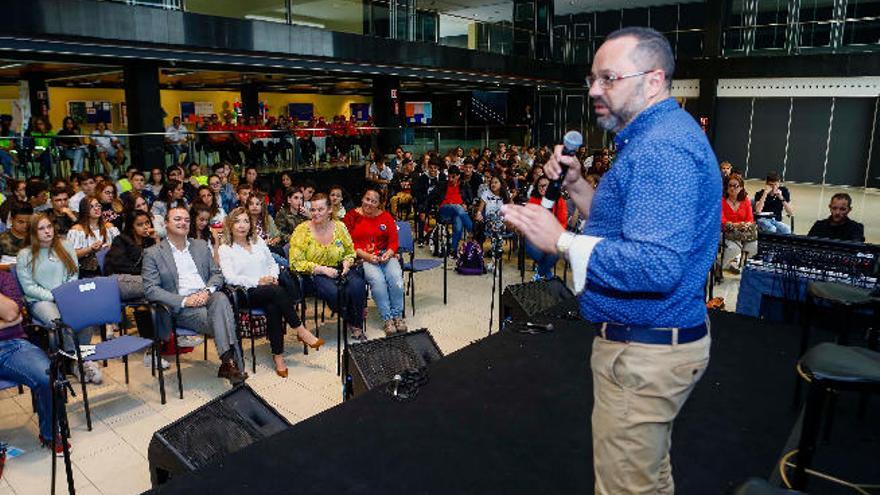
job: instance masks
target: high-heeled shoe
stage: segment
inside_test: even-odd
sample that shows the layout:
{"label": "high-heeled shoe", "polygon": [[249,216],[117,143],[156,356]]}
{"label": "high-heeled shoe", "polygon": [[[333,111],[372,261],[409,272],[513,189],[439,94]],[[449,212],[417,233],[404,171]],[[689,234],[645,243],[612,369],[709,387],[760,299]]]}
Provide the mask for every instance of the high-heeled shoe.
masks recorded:
{"label": "high-heeled shoe", "polygon": [[280,370],[276,369],[276,375],[282,378],[287,378],[288,376],[288,371],[289,371],[286,367],[284,370]]}
{"label": "high-heeled shoe", "polygon": [[298,334],[296,337],[299,342],[307,345],[311,348],[315,350],[317,350],[323,345],[326,343],[324,339],[320,338],[316,338],[318,339],[312,344],[306,344],[306,343]]}

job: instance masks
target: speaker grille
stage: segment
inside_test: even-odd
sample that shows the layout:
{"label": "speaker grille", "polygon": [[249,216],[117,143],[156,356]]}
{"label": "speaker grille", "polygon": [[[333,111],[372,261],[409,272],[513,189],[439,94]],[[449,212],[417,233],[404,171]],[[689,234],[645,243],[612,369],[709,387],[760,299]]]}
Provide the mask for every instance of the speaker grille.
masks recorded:
{"label": "speaker grille", "polygon": [[370,389],[393,379],[394,375],[406,370],[423,367],[432,362],[442,358],[442,354],[431,336],[424,328],[416,331],[352,345],[350,351],[361,374],[366,388]]}
{"label": "speaker grille", "polygon": [[178,450],[183,457],[197,469],[213,463],[228,454],[251,444],[266,436],[225,402],[212,402],[195,411],[174,428],[163,432],[165,439]]}
{"label": "speaker grille", "polygon": [[505,312],[511,315],[514,319],[523,318],[529,318],[539,315],[565,301],[574,299],[573,293],[557,278],[544,280],[508,286],[505,290],[505,295],[503,303],[506,307]]}

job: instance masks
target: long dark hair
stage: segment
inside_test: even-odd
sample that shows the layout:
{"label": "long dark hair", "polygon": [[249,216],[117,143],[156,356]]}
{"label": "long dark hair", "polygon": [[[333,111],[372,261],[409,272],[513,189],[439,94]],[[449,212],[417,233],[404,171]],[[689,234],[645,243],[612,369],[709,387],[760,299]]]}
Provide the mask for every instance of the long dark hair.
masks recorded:
{"label": "long dark hair", "polygon": [[[202,205],[206,207],[210,210],[212,219],[218,214],[220,209],[217,198],[211,190],[209,186],[201,185],[197,191],[196,198],[193,202],[193,207],[197,204]],[[211,205],[206,205],[202,200],[200,194],[202,190],[208,190],[212,198]]]}
{"label": "long dark hair", "polygon": [[489,192],[493,194],[491,188],[491,182],[496,179],[499,181],[500,185],[499,195],[504,203],[506,204],[511,202],[511,199],[508,188],[500,174],[492,174],[487,185]]}
{"label": "long dark hair", "polygon": [[741,175],[735,173],[731,173],[731,175],[724,181],[724,185],[723,198],[728,199],[729,195],[728,191],[729,185],[732,181],[738,182],[740,186],[740,190],[737,196],[736,201],[743,201],[748,198],[748,194],[745,189],[744,181]]}
{"label": "long dark hair", "polygon": [[[123,234],[127,236],[130,240],[136,244],[136,235],[134,231],[134,225],[137,220],[142,217],[146,218],[152,226],[152,216],[148,213],[138,210],[132,210],[127,212],[125,218],[125,224]],[[146,237],[142,239],[142,246],[144,249],[153,245],[156,241],[151,237]]]}
{"label": "long dark hair", "polygon": [[172,206],[172,199],[173,191],[177,189],[177,187],[181,186],[183,183],[175,179],[169,179],[160,191],[159,200],[164,202],[169,210],[170,210]]}
{"label": "long dark hair", "polygon": [[[97,201],[100,206],[100,202],[95,195],[83,197],[79,205],[79,209],[76,222],[75,222],[74,226],[80,226],[84,233],[87,239],[93,234],[90,225],[90,203],[92,200]],[[107,232],[106,223],[103,219],[103,216],[98,218],[99,231],[101,238],[101,240],[106,242],[107,238]]]}
{"label": "long dark hair", "polygon": [[211,239],[210,226],[210,222],[200,231],[197,230],[197,223],[196,219],[201,212],[206,212],[212,217],[211,211],[209,207],[200,202],[195,202],[190,209],[190,219],[191,217],[189,236],[190,238],[206,240],[210,245]]}

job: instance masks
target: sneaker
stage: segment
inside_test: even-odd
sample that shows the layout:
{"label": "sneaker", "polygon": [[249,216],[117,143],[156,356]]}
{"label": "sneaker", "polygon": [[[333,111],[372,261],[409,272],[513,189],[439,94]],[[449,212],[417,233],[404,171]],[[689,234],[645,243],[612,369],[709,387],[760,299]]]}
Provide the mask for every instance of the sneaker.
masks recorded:
{"label": "sneaker", "polygon": [[486,266],[486,272],[494,272],[495,266],[496,265],[492,262],[489,262]]}
{"label": "sneaker", "polygon": [[541,274],[535,273],[530,281],[535,282],[542,280]]}
{"label": "sneaker", "polygon": [[85,376],[85,381],[95,384],[102,384],[102,373],[100,369],[97,364],[93,361],[85,361],[83,365]]}
{"label": "sneaker", "polygon": [[190,348],[199,346],[204,342],[204,338],[199,336],[182,336],[177,339],[177,343],[180,348],[190,347]]}
{"label": "sneaker", "polygon": [[[152,368],[153,364],[153,358],[150,352],[146,352],[143,361],[144,367],[148,368]],[[160,358],[159,364],[160,364],[163,370],[170,368],[170,363],[163,358]]]}

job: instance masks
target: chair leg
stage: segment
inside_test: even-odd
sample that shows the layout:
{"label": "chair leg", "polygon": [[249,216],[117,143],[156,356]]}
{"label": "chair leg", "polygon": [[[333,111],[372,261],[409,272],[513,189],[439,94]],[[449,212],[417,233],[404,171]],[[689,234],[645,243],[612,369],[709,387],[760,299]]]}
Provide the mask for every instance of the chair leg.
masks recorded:
{"label": "chair leg", "polygon": [[415,316],[415,294],[414,273],[410,271],[409,280],[410,289],[411,307],[412,315]]}
{"label": "chair leg", "polygon": [[[173,332],[174,343],[175,353],[175,360],[177,371],[178,380],[179,396],[180,399],[184,399],[183,398],[182,373],[180,363],[180,353],[179,348],[177,344],[177,335],[176,328]],[[161,363],[159,367],[161,369]],[[160,375],[162,372],[160,369]],[[207,348],[206,342],[205,347]],[[159,358],[161,359],[161,355]]]}
{"label": "chair leg", "polygon": [[24,393],[23,385],[22,384],[18,384],[17,388],[20,395]]}
{"label": "chair leg", "polygon": [[249,325],[251,325],[250,332],[251,349],[252,363],[252,370],[255,375],[256,372],[256,364],[255,343],[255,339],[254,330],[252,325],[250,322],[253,320],[249,320]]}
{"label": "chair leg", "polygon": [[92,426],[90,410],[88,400],[87,390],[85,377],[84,370],[83,362],[80,358],[77,363],[80,375],[81,389],[82,392],[84,409],[86,417],[88,431],[92,431]]}
{"label": "chair leg", "polygon": [[129,374],[128,359],[128,355],[126,355],[122,357],[125,373],[125,383],[129,385]]}
{"label": "chair leg", "polygon": [[815,451],[821,427],[822,412],[826,397],[825,384],[815,379],[808,387],[807,397],[802,420],[802,425],[797,457],[797,461],[792,481],[792,489],[804,491],[807,485],[807,475],[806,470],[810,467]]}
{"label": "chair leg", "polygon": [[[161,366],[159,366],[158,374],[161,404],[166,404],[166,395],[164,379],[164,374]],[[157,358],[161,360],[160,345],[158,340],[153,342],[154,343],[151,349],[151,359],[155,362]]]}

